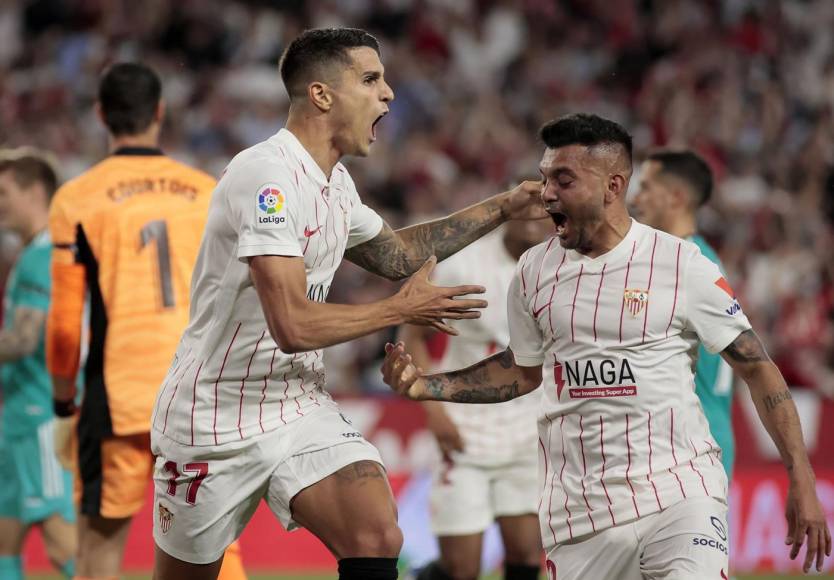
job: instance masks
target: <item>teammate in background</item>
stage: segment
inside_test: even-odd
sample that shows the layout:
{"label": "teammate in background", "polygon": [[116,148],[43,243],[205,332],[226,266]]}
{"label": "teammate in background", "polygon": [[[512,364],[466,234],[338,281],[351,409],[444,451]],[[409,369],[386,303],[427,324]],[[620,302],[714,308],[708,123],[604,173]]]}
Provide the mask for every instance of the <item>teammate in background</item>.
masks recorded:
{"label": "teammate in background", "polygon": [[[483,533],[494,521],[498,522],[505,551],[504,578],[537,580],[542,556],[542,545],[537,516],[538,492],[536,475],[538,446],[535,420],[540,404],[538,394],[531,394],[501,405],[477,407],[430,401],[423,403],[430,428],[438,442],[443,459],[435,467],[431,498],[432,530],[438,536],[440,560],[430,564],[418,574],[417,580],[476,579],[480,572]],[[551,220],[510,222],[497,231],[477,241],[442,263],[435,269],[432,282],[439,285],[478,284],[486,288],[485,298],[489,304],[479,319],[449,322],[460,334],[449,339],[441,360],[432,365],[426,342],[432,334],[428,327],[407,325],[400,329],[399,338],[409,347],[415,363],[422,368],[449,369],[462,368],[507,347],[509,340],[507,321],[506,295],[519,258],[525,251],[545,239],[552,230]]]}
{"label": "teammate in background", "polygon": [[44,343],[44,330],[49,301],[51,244],[47,228],[49,202],[57,186],[56,172],[47,156],[34,150],[0,151],[0,227],[19,234],[24,246],[7,280],[4,299],[4,324],[0,336],[0,386],[2,390],[2,417],[0,421],[0,563],[0,579],[13,580],[23,579],[21,555],[25,538],[32,526],[40,527],[49,559],[67,578],[74,574],[73,559],[76,547],[75,518],[72,501],[72,475],[58,464],[53,447],[54,415],[52,409],[51,385],[46,366]]}
{"label": "teammate in background", "polygon": [[[638,218],[642,223],[694,243],[705,257],[714,263],[723,271],[723,267],[716,253],[696,230],[696,213],[710,198],[713,186],[713,180],[710,168],[702,158],[690,151],[659,151],[650,155],[641,166],[639,192],[634,201]],[[733,377],[731,368],[718,353],[709,353],[703,344],[699,344],[695,372],[696,392],[708,421],[711,433],[721,449],[721,460],[729,480],[731,479],[734,456],[734,442],[731,413]]]}
{"label": "teammate in background", "polygon": [[[153,530],[157,548],[156,579],[214,578],[225,548],[240,535],[258,504],[264,499],[286,528],[303,526],[319,538],[337,558],[341,580],[385,580],[397,577],[396,561],[403,541],[396,519],[396,506],[378,453],[346,419],[326,392],[321,349],[399,324],[415,323],[454,333],[442,320],[478,317],[483,300],[454,298],[483,291],[478,286],[437,287],[427,282],[432,266],[511,218],[546,217],[538,192],[541,184],[527,183],[442,219],[394,231],[373,210],[363,204],[341,158],[346,155],[366,156],[376,136],[376,124],[387,112],[394,93],[385,81],[376,38],[357,29],[309,29],[288,44],[279,69],[291,100],[286,129],[235,156],[212,195],[208,221],[194,275],[191,320],[156,401],[153,429],[157,515]],[[324,303],[342,257],[391,280],[411,277],[394,296],[362,306]]]}
{"label": "teammate in background", "polygon": [[792,559],[807,542],[804,570],[821,570],[825,555],[831,555],[831,537],[815,488],[815,479],[802,438],[797,411],[780,371],[770,360],[717,266],[688,242],[635,222],[627,213],[625,197],[631,173],[631,136],[617,124],[593,115],[572,115],[546,124],[540,133],[546,148],[539,168],[545,180],[543,200],[556,226],[556,237],[531,249],[521,259],[508,296],[510,348],[463,370],[423,376],[401,344],[388,345],[382,373],[389,386],[413,399],[489,403],[510,400],[544,385],[539,425],[540,442],[547,451],[540,465],[544,485],[539,513],[550,579],[607,578],[633,579],[663,577],[692,580],[727,576],[728,561],[726,510],[727,479],[696,394],[691,365],[698,339],[712,352],[719,352],[747,383],[761,419],[780,452],[790,480],[786,514]]}
{"label": "teammate in background", "polygon": [[[79,549],[76,569],[85,579],[118,577],[131,518],[142,507],[153,467],[149,433],[153,400],[187,320],[189,304],[188,290],[214,181],[206,174],[168,158],[157,147],[164,112],[160,80],[150,68],[137,64],[116,64],[106,72],[100,81],[97,110],[109,133],[111,155],[79,177],[65,184],[56,194],[50,213],[50,231],[54,242],[52,302],[48,319],[47,358],[53,381],[55,411],[59,418],[55,447],[65,465],[77,465],[76,492],[79,514]],[[84,373],[85,388],[80,410],[74,404],[81,347],[84,303],[88,291],[90,304],[90,338]],[[227,560],[224,578],[245,578],[237,553]]]}

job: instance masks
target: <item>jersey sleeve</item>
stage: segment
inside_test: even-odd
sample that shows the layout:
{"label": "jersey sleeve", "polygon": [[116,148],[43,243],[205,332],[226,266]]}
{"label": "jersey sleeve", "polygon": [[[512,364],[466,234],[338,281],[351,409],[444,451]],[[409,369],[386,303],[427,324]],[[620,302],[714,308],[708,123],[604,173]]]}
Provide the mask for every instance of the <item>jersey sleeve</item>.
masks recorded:
{"label": "jersey sleeve", "polygon": [[45,311],[49,309],[50,291],[50,254],[49,247],[42,247],[26,253],[23,258],[23,262],[19,266],[17,293],[15,300],[16,306]]}
{"label": "jersey sleeve", "polygon": [[538,324],[527,308],[527,301],[522,291],[521,272],[525,260],[521,260],[508,290],[507,299],[507,313],[510,336],[510,342],[509,346],[513,353],[516,364],[520,366],[538,366],[544,363],[544,337]]}
{"label": "jersey sleeve", "polygon": [[709,352],[716,353],[723,350],[744,331],[749,330],[751,326],[732,289],[717,266],[698,251],[690,260],[686,272],[685,284],[686,314],[686,326],[694,331]]}
{"label": "jersey sleeve", "polygon": [[68,198],[69,192],[62,196],[60,191],[56,196],[50,209],[49,222],[49,230],[53,245],[51,260],[51,288],[45,338],[47,366],[51,375],[64,379],[74,380],[79,369],[84,305],[86,291],[85,270],[83,266],[76,262],[76,225],[67,207],[71,202]]}
{"label": "jersey sleeve", "polygon": [[257,165],[250,163],[229,170],[223,180],[228,180],[225,193],[231,221],[238,234],[238,244],[237,257],[242,260],[257,255],[276,255],[298,257],[303,255],[297,234],[301,216],[301,199],[297,188],[287,168],[277,163]]}

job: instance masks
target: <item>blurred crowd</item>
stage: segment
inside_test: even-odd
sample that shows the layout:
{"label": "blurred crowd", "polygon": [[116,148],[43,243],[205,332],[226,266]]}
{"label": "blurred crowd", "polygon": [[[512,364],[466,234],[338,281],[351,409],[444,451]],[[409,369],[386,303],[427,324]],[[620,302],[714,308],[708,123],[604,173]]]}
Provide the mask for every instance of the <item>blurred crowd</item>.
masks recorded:
{"label": "blurred crowd", "polygon": [[[64,179],[80,173],[107,153],[106,137],[92,110],[99,72],[114,60],[143,60],[162,74],[168,114],[162,142],[165,152],[217,175],[236,152],[270,136],[284,124],[288,101],[277,71],[277,60],[288,41],[307,27],[354,26],[368,29],[381,40],[387,79],[397,94],[370,158],[348,161],[363,198],[396,227],[445,213],[504,189],[522,177],[535,177],[541,150],[535,132],[544,121],[569,112],[594,112],[619,121],[633,133],[638,158],[655,146],[692,147],[708,159],[717,176],[717,192],[700,217],[704,234],[717,248],[746,310],[791,384],[834,396],[834,234],[834,3],[829,0],[268,0],[255,1],[202,0],[0,0],[0,146],[36,145],[52,151],[61,159]],[[329,388],[338,393],[378,388],[376,364],[388,335],[382,333],[329,350]],[[390,293],[394,286],[345,264],[331,290],[330,301],[365,302]]]}

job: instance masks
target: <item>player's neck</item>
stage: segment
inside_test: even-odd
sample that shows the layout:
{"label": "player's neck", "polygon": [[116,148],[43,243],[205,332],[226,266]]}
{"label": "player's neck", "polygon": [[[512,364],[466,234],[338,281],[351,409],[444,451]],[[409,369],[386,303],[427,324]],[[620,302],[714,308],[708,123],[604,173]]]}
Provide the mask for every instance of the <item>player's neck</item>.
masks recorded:
{"label": "player's neck", "polygon": [[623,240],[630,230],[633,221],[627,212],[623,212],[601,223],[591,238],[592,245],[584,249],[577,248],[578,252],[592,259],[596,258],[610,251],[614,248]]}
{"label": "player's neck", "polygon": [[680,215],[678,216],[674,216],[666,225],[663,230],[675,236],[685,239],[696,234],[696,221],[694,215]]}
{"label": "player's neck", "polygon": [[319,121],[319,118],[306,116],[302,113],[296,113],[291,111],[286,124],[286,129],[292,133],[310,155],[329,180],[333,168],[342,156],[333,144],[332,133],[324,123]]}
{"label": "player's neck", "polygon": [[112,153],[120,149],[127,148],[140,148],[159,149],[159,131],[158,127],[150,127],[146,132],[129,135],[110,136],[110,152]]}

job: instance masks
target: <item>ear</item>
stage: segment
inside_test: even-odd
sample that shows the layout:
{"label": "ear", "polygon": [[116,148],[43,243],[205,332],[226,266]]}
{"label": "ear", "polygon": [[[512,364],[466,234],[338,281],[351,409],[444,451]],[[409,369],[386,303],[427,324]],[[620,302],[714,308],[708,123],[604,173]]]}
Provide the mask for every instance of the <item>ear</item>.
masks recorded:
{"label": "ear", "polygon": [[671,205],[676,208],[689,208],[693,202],[691,195],[684,187],[674,187],[671,191]]}
{"label": "ear", "polygon": [[160,125],[162,124],[165,115],[166,109],[166,104],[164,99],[160,99],[155,112],[154,117],[154,121]]}
{"label": "ear", "polygon": [[313,105],[322,112],[327,112],[333,107],[333,96],[330,87],[325,83],[318,81],[308,84],[308,96]]}
{"label": "ear", "polygon": [[605,200],[606,204],[613,203],[617,198],[621,198],[624,200],[626,195],[629,181],[627,177],[620,173],[613,173],[608,180],[608,185],[605,194]]}

